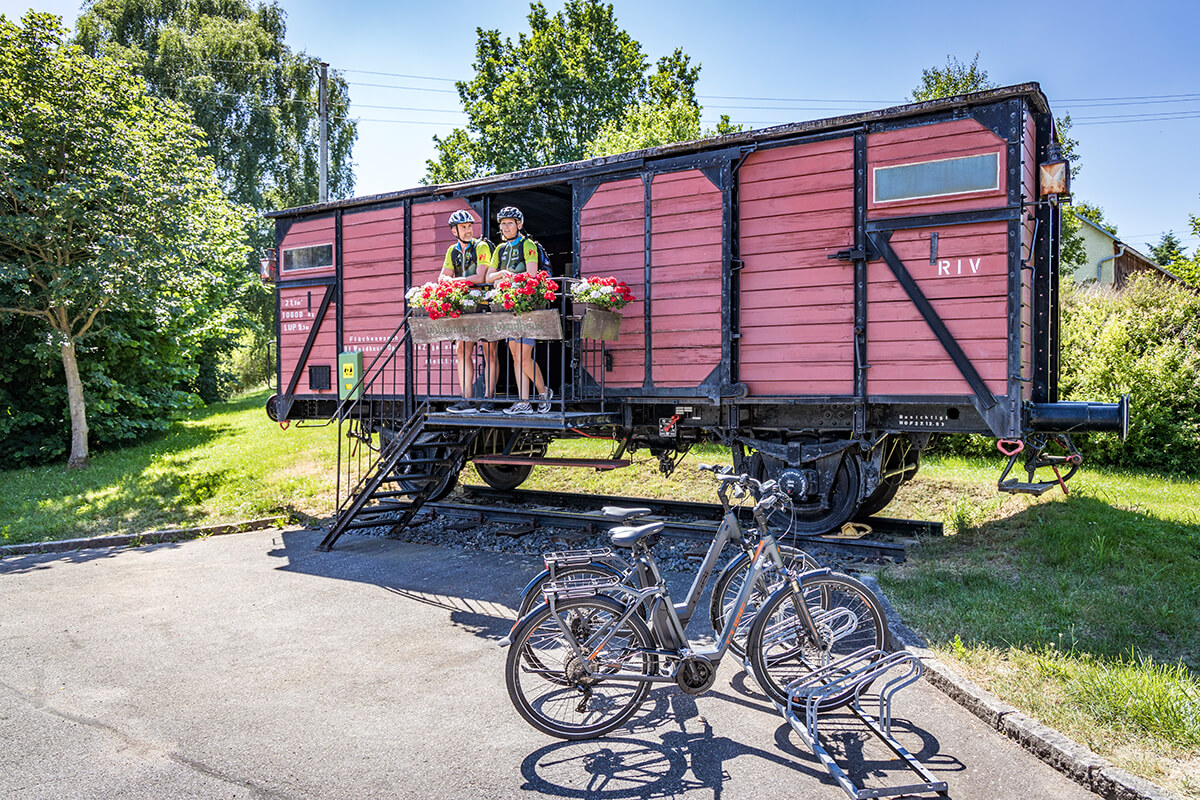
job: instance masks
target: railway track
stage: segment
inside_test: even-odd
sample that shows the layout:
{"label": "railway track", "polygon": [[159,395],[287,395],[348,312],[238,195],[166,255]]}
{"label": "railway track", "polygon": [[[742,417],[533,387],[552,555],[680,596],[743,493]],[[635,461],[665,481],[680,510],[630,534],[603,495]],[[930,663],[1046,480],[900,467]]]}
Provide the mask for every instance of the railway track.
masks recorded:
{"label": "railway track", "polygon": [[[425,503],[425,508],[442,515],[483,522],[502,522],[529,527],[544,526],[577,530],[593,533],[607,529],[612,523],[602,517],[598,509],[605,505],[650,507],[654,518],[662,518],[667,524],[663,534],[669,537],[707,543],[714,534],[723,514],[719,504],[599,495],[586,495],[525,490],[500,491],[481,486],[465,485],[465,501]],[[865,521],[873,529],[866,537],[855,539],[789,534],[784,541],[817,552],[823,551],[870,560],[904,562],[906,541],[922,536],[942,535],[941,523],[887,518],[871,518]]]}

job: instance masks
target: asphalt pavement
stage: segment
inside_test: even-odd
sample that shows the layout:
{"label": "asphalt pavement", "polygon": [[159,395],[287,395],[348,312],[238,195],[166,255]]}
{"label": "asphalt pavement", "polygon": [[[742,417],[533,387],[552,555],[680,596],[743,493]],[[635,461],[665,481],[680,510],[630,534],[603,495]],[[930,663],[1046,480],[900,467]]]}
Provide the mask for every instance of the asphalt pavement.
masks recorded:
{"label": "asphalt pavement", "polygon": [[[297,530],[242,533],[172,544],[8,557],[0,560],[0,797],[26,800],[86,798],[303,798],[316,800],[386,798],[804,798],[837,800],[846,796],[733,659],[725,660],[712,691],[694,698],[673,687],[655,689],[632,722],[602,740],[563,743],[529,728],[512,707],[504,687],[504,651],[497,642],[510,631],[518,591],[540,567],[538,559],[431,547],[357,536],[343,536],[332,553],[314,552],[320,532]],[[897,695],[894,728],[900,742],[949,785],[952,798],[1096,798],[922,681]],[[830,741],[858,779],[874,787],[912,780],[883,749],[864,743],[854,719],[829,719]]]}

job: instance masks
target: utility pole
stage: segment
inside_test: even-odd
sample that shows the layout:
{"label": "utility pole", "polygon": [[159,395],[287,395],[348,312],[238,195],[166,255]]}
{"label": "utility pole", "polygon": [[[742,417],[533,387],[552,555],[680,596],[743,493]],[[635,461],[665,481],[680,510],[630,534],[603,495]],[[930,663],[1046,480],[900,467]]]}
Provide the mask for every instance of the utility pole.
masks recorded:
{"label": "utility pole", "polygon": [[327,77],[328,63],[320,62],[319,91],[319,120],[320,128],[319,159],[319,202],[326,202],[328,198],[328,118]]}

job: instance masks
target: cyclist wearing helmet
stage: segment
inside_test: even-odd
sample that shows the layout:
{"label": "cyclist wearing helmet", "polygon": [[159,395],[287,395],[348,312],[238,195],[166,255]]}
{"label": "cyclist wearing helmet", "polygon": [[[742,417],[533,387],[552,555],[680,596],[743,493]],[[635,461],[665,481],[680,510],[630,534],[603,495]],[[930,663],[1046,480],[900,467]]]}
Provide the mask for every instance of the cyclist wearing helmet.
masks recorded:
{"label": "cyclist wearing helmet", "polygon": [[[522,233],[523,223],[523,214],[518,208],[510,206],[501,209],[497,216],[503,241],[497,247],[492,254],[490,268],[487,274],[487,282],[493,282],[504,276],[523,271],[535,276],[538,271],[538,245]],[[533,356],[534,339],[530,338],[509,339],[509,347],[517,377],[520,401],[505,410],[505,415],[532,414],[534,410],[530,403],[530,384],[531,380],[537,392],[538,413],[549,413],[554,392],[546,386],[542,371]]]}
{"label": "cyclist wearing helmet", "polygon": [[[440,276],[441,280],[456,279],[466,279],[475,284],[485,283],[492,253],[490,243],[485,239],[474,239],[474,218],[470,211],[461,208],[450,215],[448,223],[457,241],[447,251]],[[480,341],[485,363],[486,396],[477,406],[472,402],[475,370],[473,357],[475,342],[459,341],[455,343],[457,373],[464,399],[450,406],[447,410],[453,413],[469,413],[477,410],[482,413],[495,411],[491,400],[494,396],[498,377],[498,359],[496,342]]]}

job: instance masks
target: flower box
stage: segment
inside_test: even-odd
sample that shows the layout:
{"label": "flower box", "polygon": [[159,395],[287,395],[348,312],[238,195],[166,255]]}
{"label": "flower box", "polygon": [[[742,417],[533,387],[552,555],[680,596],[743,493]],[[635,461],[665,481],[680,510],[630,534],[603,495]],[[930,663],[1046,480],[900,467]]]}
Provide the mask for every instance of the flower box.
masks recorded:
{"label": "flower box", "polygon": [[559,310],[548,309],[527,312],[517,315],[511,313],[499,312],[469,314],[455,318],[445,317],[434,320],[427,317],[412,316],[409,320],[412,342],[419,344],[426,344],[441,341],[496,341],[505,339],[528,338],[544,340],[560,340],[564,337]]}
{"label": "flower box", "polygon": [[583,306],[584,310],[580,325],[580,336],[584,339],[611,341],[617,341],[621,323],[621,314],[613,311],[605,310],[593,305],[575,303],[576,308]]}

